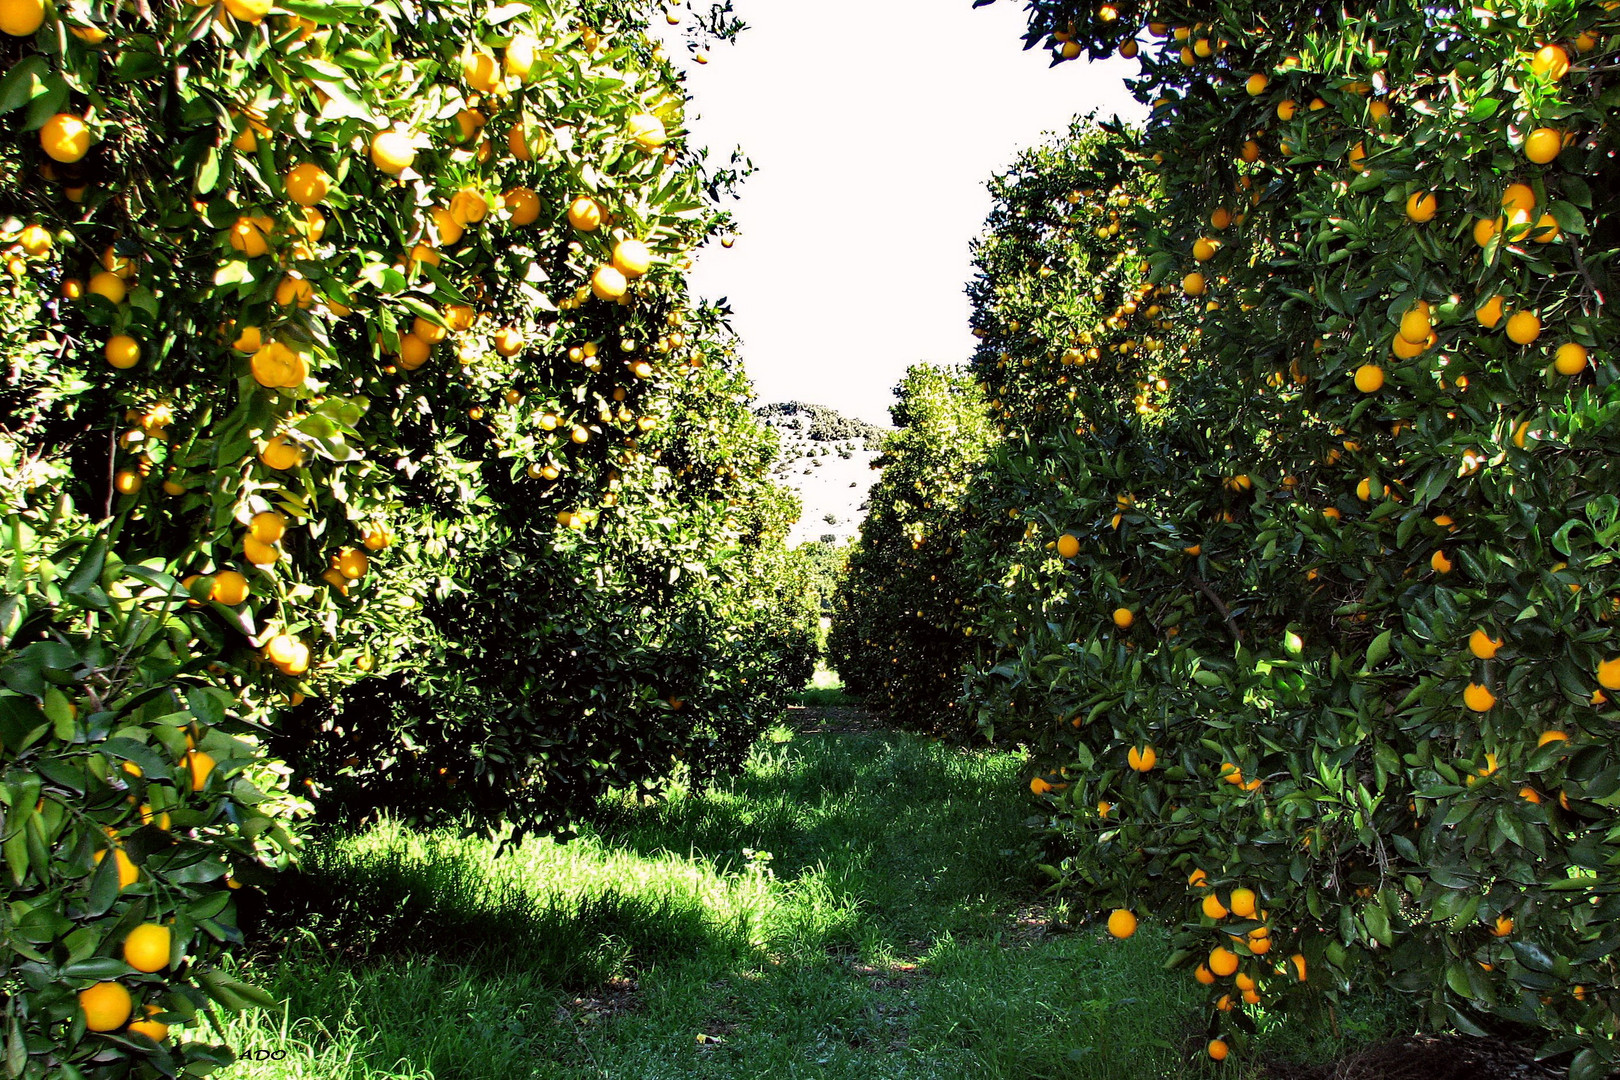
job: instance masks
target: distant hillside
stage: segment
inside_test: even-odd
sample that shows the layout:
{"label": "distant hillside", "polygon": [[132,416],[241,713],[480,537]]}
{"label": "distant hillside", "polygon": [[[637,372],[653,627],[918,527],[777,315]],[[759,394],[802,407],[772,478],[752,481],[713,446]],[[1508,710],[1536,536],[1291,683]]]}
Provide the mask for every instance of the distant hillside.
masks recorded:
{"label": "distant hillside", "polygon": [[791,545],[831,537],[836,544],[853,539],[864,516],[868,491],[880,474],[870,466],[880,448],[886,429],[842,414],[827,407],[797,401],[757,406],[755,413],[778,433],[783,455],[773,475],[800,495],[804,512],[788,538]]}

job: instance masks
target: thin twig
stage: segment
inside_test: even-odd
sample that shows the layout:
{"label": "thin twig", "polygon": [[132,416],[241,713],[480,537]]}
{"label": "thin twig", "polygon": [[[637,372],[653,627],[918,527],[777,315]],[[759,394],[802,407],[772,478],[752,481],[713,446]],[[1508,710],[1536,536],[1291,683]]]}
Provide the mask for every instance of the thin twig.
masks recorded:
{"label": "thin twig", "polygon": [[115,425],[109,432],[109,444],[108,467],[106,495],[104,506],[103,520],[111,518],[115,490],[118,438],[118,432]]}
{"label": "thin twig", "polygon": [[1242,635],[1232,616],[1229,608],[1207,583],[1195,574],[1189,574],[1190,578],[1195,585],[1211,603],[1223,619],[1228,630],[1236,643],[1243,645]]}

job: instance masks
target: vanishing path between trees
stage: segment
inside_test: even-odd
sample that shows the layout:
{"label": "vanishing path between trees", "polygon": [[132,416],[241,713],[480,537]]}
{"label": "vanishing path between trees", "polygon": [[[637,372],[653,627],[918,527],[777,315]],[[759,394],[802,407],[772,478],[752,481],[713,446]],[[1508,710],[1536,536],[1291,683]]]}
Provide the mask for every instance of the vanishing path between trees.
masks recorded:
{"label": "vanishing path between trees", "polygon": [[[800,709],[758,745],[744,774],[724,789],[643,805],[628,799],[606,803],[600,820],[567,845],[537,840],[498,860],[490,842],[390,825],[314,843],[308,867],[276,899],[277,942],[246,973],[286,1002],[283,1011],[235,1022],[229,1035],[238,1052],[280,1059],[242,1063],[224,1075],[259,1080],[513,1080],[517,1078],[963,1078],[1132,1080],[1218,1074],[1202,1060],[1203,1020],[1183,974],[1163,971],[1166,936],[1150,924],[1122,943],[1089,926],[1071,930],[1066,908],[1043,897],[1027,842],[1024,763],[1018,754],[956,748],[876,726],[859,709]],[[1393,1031],[1393,1011],[1380,1002],[1341,1018],[1342,1045],[1283,1022],[1262,1041],[1269,1056],[1321,1060]],[[1221,1076],[1295,1076],[1231,1062]]]}

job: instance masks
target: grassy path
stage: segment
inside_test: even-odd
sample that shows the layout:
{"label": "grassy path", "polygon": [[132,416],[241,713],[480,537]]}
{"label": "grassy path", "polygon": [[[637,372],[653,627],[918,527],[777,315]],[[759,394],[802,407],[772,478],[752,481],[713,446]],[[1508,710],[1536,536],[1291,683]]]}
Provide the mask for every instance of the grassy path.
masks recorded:
{"label": "grassy path", "polygon": [[[1026,811],[1015,754],[959,751],[894,732],[783,730],[760,743],[744,775],[728,789],[653,805],[612,803],[602,824],[567,845],[537,840],[497,861],[489,843],[389,826],[318,845],[304,883],[311,915],[286,932],[275,960],[253,964],[245,974],[287,1002],[282,1012],[234,1021],[227,1038],[239,1052],[281,1059],[240,1063],[225,1075],[242,1080],[525,1080],[529,1078],[1009,1078],[1156,1078],[1213,1074],[1193,1053],[1204,1037],[1186,979],[1161,971],[1165,938],[1149,926],[1123,943],[1089,929],[1054,933],[1021,848]],[[1279,1046],[1300,1044],[1285,1027],[1272,1037]]]}

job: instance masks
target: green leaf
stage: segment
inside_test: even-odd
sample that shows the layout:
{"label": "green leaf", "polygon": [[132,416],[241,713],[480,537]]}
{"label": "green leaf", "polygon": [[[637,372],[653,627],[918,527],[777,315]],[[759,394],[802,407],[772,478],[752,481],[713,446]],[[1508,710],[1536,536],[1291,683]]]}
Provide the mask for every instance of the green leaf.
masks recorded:
{"label": "green leaf", "polygon": [[22,107],[45,92],[47,88],[46,79],[49,73],[49,66],[44,55],[33,53],[12,64],[0,79],[0,113],[10,112]]}

